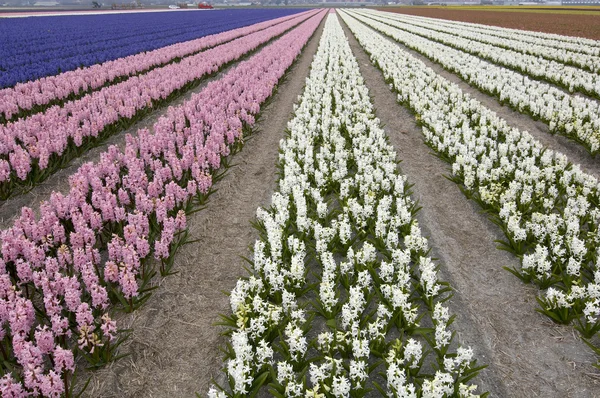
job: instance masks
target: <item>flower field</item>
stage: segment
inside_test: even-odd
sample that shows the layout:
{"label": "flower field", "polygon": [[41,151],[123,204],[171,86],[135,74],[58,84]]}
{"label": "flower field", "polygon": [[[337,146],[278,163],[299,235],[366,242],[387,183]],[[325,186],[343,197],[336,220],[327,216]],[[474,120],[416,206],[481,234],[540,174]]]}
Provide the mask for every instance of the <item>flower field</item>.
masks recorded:
{"label": "flower field", "polygon": [[222,32],[296,12],[288,10],[252,10],[241,12],[235,10],[214,15],[172,14],[95,15],[89,16],[61,16],[59,23],[53,17],[0,21],[1,42],[0,69],[3,73],[0,82],[0,87],[5,87],[66,71],[153,50],[184,41]]}
{"label": "flower field", "polygon": [[[283,8],[47,17],[1,20],[0,95],[0,386],[1,397],[135,397],[142,396],[275,397],[593,397],[600,396],[600,187],[600,41],[360,9],[287,9]],[[21,41],[51,31],[39,48]],[[90,40],[88,32],[96,26],[102,40]],[[65,26],[54,30],[53,18],[64,18]]]}

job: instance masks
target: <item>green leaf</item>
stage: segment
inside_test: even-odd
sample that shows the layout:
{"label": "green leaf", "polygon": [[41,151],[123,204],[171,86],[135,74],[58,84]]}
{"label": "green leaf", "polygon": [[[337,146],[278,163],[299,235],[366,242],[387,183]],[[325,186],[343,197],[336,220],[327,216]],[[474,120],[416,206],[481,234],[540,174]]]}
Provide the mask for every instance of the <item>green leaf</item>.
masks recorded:
{"label": "green leaf", "polygon": [[336,319],[334,318],[327,320],[326,325],[331,328],[335,330],[336,328]]}
{"label": "green leaf", "polygon": [[284,395],[280,393],[276,390],[272,388],[267,391],[272,395],[278,398],[285,398],[285,396]]}
{"label": "green leaf", "polygon": [[531,281],[531,276],[521,273],[520,271],[513,267],[514,268],[510,268],[506,266],[502,266],[504,267],[502,268],[511,273],[521,280],[526,283],[530,283]]}
{"label": "green leaf", "polygon": [[[91,376],[90,376],[80,391],[75,395],[74,396],[76,398],[80,398],[87,388],[91,380]],[[71,394],[73,397],[73,389],[75,384],[74,381],[75,377],[73,377],[73,379],[71,381]]]}
{"label": "green leaf", "polygon": [[388,394],[386,392],[377,382],[374,381],[372,382],[375,387],[380,393],[383,396],[388,396]]}
{"label": "green leaf", "polygon": [[257,378],[255,380],[251,388],[251,392],[249,396],[247,397],[252,398],[256,396],[260,390],[260,388],[264,383],[267,379],[269,377],[270,373],[269,371],[265,371]]}

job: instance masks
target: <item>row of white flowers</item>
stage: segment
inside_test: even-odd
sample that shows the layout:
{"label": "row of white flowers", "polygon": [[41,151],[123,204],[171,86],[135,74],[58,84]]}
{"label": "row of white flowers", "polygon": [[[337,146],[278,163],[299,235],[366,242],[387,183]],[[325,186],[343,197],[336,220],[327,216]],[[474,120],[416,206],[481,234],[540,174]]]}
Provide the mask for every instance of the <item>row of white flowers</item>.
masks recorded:
{"label": "row of white flowers", "polygon": [[452,164],[452,176],[468,196],[488,210],[507,237],[506,248],[522,257],[522,267],[511,271],[526,281],[534,281],[542,288],[547,290],[540,300],[541,310],[557,322],[568,323],[577,320],[576,328],[586,337],[591,337],[600,330],[600,208],[600,186],[596,178],[583,172],[562,154],[545,148],[528,133],[511,127],[495,114],[396,45],[344,12],[343,18],[398,95],[398,101],[410,107],[422,124],[426,142],[443,158]]}
{"label": "row of white flowers", "polygon": [[335,14],[330,13],[302,96],[288,127],[288,137],[281,140],[279,162],[280,173],[279,190],[273,194],[271,208],[257,210],[257,226],[261,236],[255,243],[250,277],[239,280],[230,297],[232,316],[227,318],[229,342],[225,370],[230,387],[212,387],[208,397],[249,396],[268,383],[270,394],[279,397],[363,397],[373,388],[388,397],[475,397],[476,386],[467,382],[478,373],[471,348],[449,348],[453,334],[448,327],[454,318],[444,304],[449,288],[437,278],[437,266],[428,256],[428,245],[414,216],[415,206],[409,196],[406,178],[398,174],[394,151],[373,112],[368,93],[343,31]]}
{"label": "row of white flowers", "polygon": [[[578,36],[567,36],[558,34],[518,29],[506,28],[503,27],[458,21],[444,20],[447,25],[458,26],[471,29],[476,29],[493,35],[515,39],[520,37],[523,41],[537,44],[539,43],[547,46],[559,48],[595,55],[600,55],[600,41]],[[417,17],[423,20],[430,20],[441,21],[436,18]]]}
{"label": "row of white flowers", "polygon": [[490,32],[489,30],[447,23],[443,20],[431,18],[423,18],[407,15],[385,12],[375,12],[379,14],[393,20],[420,27],[454,35],[531,55],[539,56],[565,64],[586,69],[592,72],[600,71],[599,47],[583,46],[578,46],[576,50],[567,49],[562,46],[558,47],[546,44],[546,40],[533,38],[528,40],[521,34],[498,35]]}
{"label": "row of white flowers", "polygon": [[482,90],[498,98],[520,112],[525,112],[546,122],[550,128],[550,132],[564,135],[584,145],[590,153],[597,154],[600,150],[600,102],[567,93],[549,84],[531,79],[521,74],[485,61],[480,58],[394,27],[374,19],[365,17],[357,13],[351,13],[357,19],[412,49],[440,64],[446,69],[456,73],[468,82]]}
{"label": "row of white flowers", "polygon": [[403,23],[392,19],[386,18],[391,14],[385,13],[386,17],[370,12],[361,12],[362,14],[381,19],[385,19],[385,23],[401,29],[453,47],[498,64],[508,67],[536,78],[545,80],[565,88],[571,92],[580,92],[596,97],[600,97],[600,76],[596,73],[587,71],[577,67],[570,66],[554,61],[531,55],[452,35]]}

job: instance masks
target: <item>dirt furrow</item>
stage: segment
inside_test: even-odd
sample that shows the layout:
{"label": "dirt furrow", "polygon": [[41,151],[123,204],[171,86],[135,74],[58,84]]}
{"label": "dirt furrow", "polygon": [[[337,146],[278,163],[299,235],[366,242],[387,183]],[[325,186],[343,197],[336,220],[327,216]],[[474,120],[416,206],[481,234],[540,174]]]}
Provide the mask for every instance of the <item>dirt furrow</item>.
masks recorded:
{"label": "dirt furrow", "polygon": [[[379,70],[372,65],[367,55],[344,24],[345,30],[372,98],[375,108],[402,163],[400,167],[413,185],[413,197],[423,207],[418,216],[419,222],[433,248],[433,256],[440,259],[442,279],[447,280],[456,291],[450,302],[450,308],[457,316],[455,328],[459,342],[473,347],[479,362],[490,365],[475,379],[481,391],[488,391],[495,397],[592,397],[600,395],[600,382],[587,375],[594,372],[595,355],[577,336],[572,327],[554,325],[543,316],[535,312],[537,288],[523,284],[501,266],[518,266],[518,259],[511,254],[496,249],[494,240],[502,238],[501,230],[482,214],[478,205],[466,199],[457,186],[444,177],[450,170],[448,165],[436,157],[424,143],[422,133],[409,110],[398,104]],[[524,124],[528,121],[511,117],[511,123]]]}
{"label": "dirt furrow", "polygon": [[229,292],[241,276],[247,275],[244,269],[245,261],[240,257],[249,255],[248,247],[253,244],[257,234],[249,222],[255,217],[257,207],[270,205],[270,197],[276,186],[275,164],[278,157],[279,140],[284,137],[284,131],[293,111],[293,105],[302,90],[322,32],[322,24],[309,42],[268,106],[261,113],[261,118],[256,127],[258,131],[245,145],[241,152],[233,157],[234,166],[223,180],[214,186],[219,190],[212,195],[207,208],[188,218],[190,239],[199,239],[198,243],[185,246],[177,253],[174,268],[178,273],[157,281],[160,286],[146,304],[132,315],[123,315],[119,321],[122,327],[132,328],[133,332],[123,350],[132,354],[94,373],[84,397],[192,397],[195,392],[205,395],[213,378],[221,382],[222,355],[219,349],[226,342],[220,335],[223,329],[213,325],[219,321],[219,314],[230,313],[229,299],[223,292]]}
{"label": "dirt furrow", "polygon": [[4,201],[0,201],[0,230],[9,228],[13,222],[20,214],[21,208],[25,206],[33,209],[37,212],[40,202],[48,200],[53,191],[60,192],[66,194],[69,190],[68,178],[77,171],[80,166],[87,162],[97,162],[102,154],[112,145],[116,145],[123,150],[127,134],[136,135],[139,129],[152,129],[154,124],[163,116],[167,115],[169,107],[176,107],[191,99],[193,95],[199,93],[211,82],[219,79],[242,62],[278,38],[278,36],[231,63],[213,76],[203,78],[197,86],[176,96],[172,101],[156,107],[131,126],[109,137],[101,144],[69,162],[68,166],[54,173],[44,181],[27,192],[10,198]]}
{"label": "dirt furrow", "polygon": [[403,45],[394,41],[394,43],[414,57],[420,60],[442,77],[458,85],[462,91],[468,93],[471,97],[476,99],[485,106],[498,114],[498,116],[506,120],[510,126],[527,131],[545,146],[562,153],[566,155],[572,163],[580,165],[582,170],[600,179],[600,162],[589,154],[583,146],[563,136],[550,133],[548,125],[543,122],[534,120],[531,116],[521,113],[512,109],[506,105],[501,105],[500,101],[465,82],[460,76],[446,70],[440,65],[432,61],[415,51],[410,49]]}

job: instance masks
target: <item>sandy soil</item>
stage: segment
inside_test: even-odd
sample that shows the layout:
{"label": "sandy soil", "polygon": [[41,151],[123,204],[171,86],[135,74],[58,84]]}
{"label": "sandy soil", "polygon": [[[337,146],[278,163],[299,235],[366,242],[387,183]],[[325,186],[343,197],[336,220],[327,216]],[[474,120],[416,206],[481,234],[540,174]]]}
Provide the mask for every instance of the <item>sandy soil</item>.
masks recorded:
{"label": "sandy soil", "polygon": [[69,191],[68,177],[75,173],[81,165],[87,162],[96,162],[100,159],[100,155],[112,145],[116,145],[120,148],[124,148],[127,134],[136,135],[138,130],[143,128],[152,129],[153,125],[163,116],[167,115],[169,107],[176,107],[187,101],[195,94],[201,91],[210,82],[219,79],[226,74],[240,62],[250,57],[272,41],[267,42],[253,51],[232,62],[215,75],[208,77],[202,78],[197,86],[176,96],[169,102],[155,107],[141,119],[126,129],[112,135],[101,144],[85,153],[81,156],[73,159],[66,167],[56,172],[40,184],[34,187],[27,193],[15,196],[0,202],[0,230],[9,228],[20,213],[22,207],[26,206],[38,211],[40,202],[49,199],[52,192],[56,191],[65,194]]}
{"label": "sandy soil", "polygon": [[[524,284],[501,267],[518,265],[518,260],[513,255],[496,249],[494,240],[503,238],[500,229],[489,221],[474,202],[467,201],[456,185],[445,178],[450,169],[447,164],[435,157],[424,143],[421,131],[410,112],[396,102],[395,96],[385,83],[382,74],[370,62],[366,54],[346,28],[353,51],[359,62],[362,74],[370,91],[376,110],[401,161],[400,167],[413,185],[413,196],[423,208],[418,215],[421,226],[429,238],[433,253],[441,262],[441,276],[453,286],[456,292],[449,305],[457,317],[455,324],[458,340],[473,347],[480,362],[490,365],[476,380],[482,391],[488,391],[495,397],[596,397],[600,395],[600,383],[591,364],[596,362],[594,354],[577,337],[573,328],[554,325],[535,311],[537,288]],[[523,128],[521,119],[511,111],[501,114],[515,125]]]}
{"label": "sandy soil", "polygon": [[441,8],[385,7],[378,10],[413,15],[474,23],[534,31],[584,37],[600,41],[600,15],[585,15],[515,12],[464,10],[445,8]]}
{"label": "sandy soil", "polygon": [[322,25],[310,41],[269,105],[262,111],[256,134],[232,160],[236,165],[217,186],[218,192],[211,196],[208,208],[188,218],[190,239],[200,239],[200,243],[184,246],[177,255],[175,269],[178,274],[156,281],[160,287],[145,305],[133,314],[119,316],[122,327],[133,327],[133,334],[123,349],[132,354],[91,375],[92,379],[84,397],[187,397],[206,393],[213,377],[221,381],[222,354],[219,349],[226,342],[220,335],[222,329],[213,325],[219,321],[219,314],[230,313],[228,297],[222,292],[229,292],[241,276],[245,276],[244,261],[240,256],[249,254],[248,248],[258,236],[249,221],[255,217],[257,207],[269,205],[271,194],[276,187],[275,165],[278,155],[279,142],[292,115],[294,102],[301,93],[322,31]]}
{"label": "sandy soil", "polygon": [[[518,260],[510,254],[496,249],[494,240],[502,238],[501,231],[482,214],[478,205],[465,199],[457,186],[443,176],[449,173],[448,165],[435,157],[423,142],[423,136],[411,113],[396,102],[395,97],[350,32],[345,30],[357,58],[377,112],[400,159],[402,171],[414,185],[413,196],[423,208],[417,217],[433,249],[433,256],[440,259],[442,279],[450,282],[457,293],[450,302],[451,309],[457,316],[455,327],[457,341],[474,348],[480,364],[489,365],[474,382],[495,397],[600,397],[600,374],[590,365],[598,359],[579,339],[572,327],[557,326],[535,312],[537,288],[524,284],[501,267],[518,265]],[[238,278],[245,275],[243,256],[258,235],[248,222],[254,218],[257,207],[267,205],[276,186],[275,166],[279,144],[297,98],[302,91],[322,30],[321,25],[270,103],[264,110],[255,134],[232,160],[236,164],[220,182],[206,209],[189,217],[190,239],[200,239],[199,243],[184,246],[176,256],[175,275],[153,281],[160,287],[141,309],[132,314],[118,314],[120,327],[133,329],[133,334],[121,351],[131,355],[87,376],[91,377],[85,397],[191,397],[197,392],[204,396],[213,378],[223,382],[220,328],[213,325],[219,321],[218,314],[231,312],[226,294],[233,288]],[[543,143],[564,153],[588,172],[600,177],[600,162],[591,158],[581,146],[562,137],[548,134],[546,125],[501,105],[494,99],[471,87],[455,75],[408,50],[443,76],[452,81],[516,127],[527,130]],[[52,190],[68,190],[67,177],[86,161],[94,161],[109,144],[124,145],[124,134],[119,134],[75,161],[29,193],[9,200],[0,209],[0,227],[5,228],[22,206],[38,207],[39,201],[47,198]],[[150,127],[168,108],[161,108],[127,130],[131,134],[143,127]],[[205,83],[170,104],[176,106],[204,87]]]}

